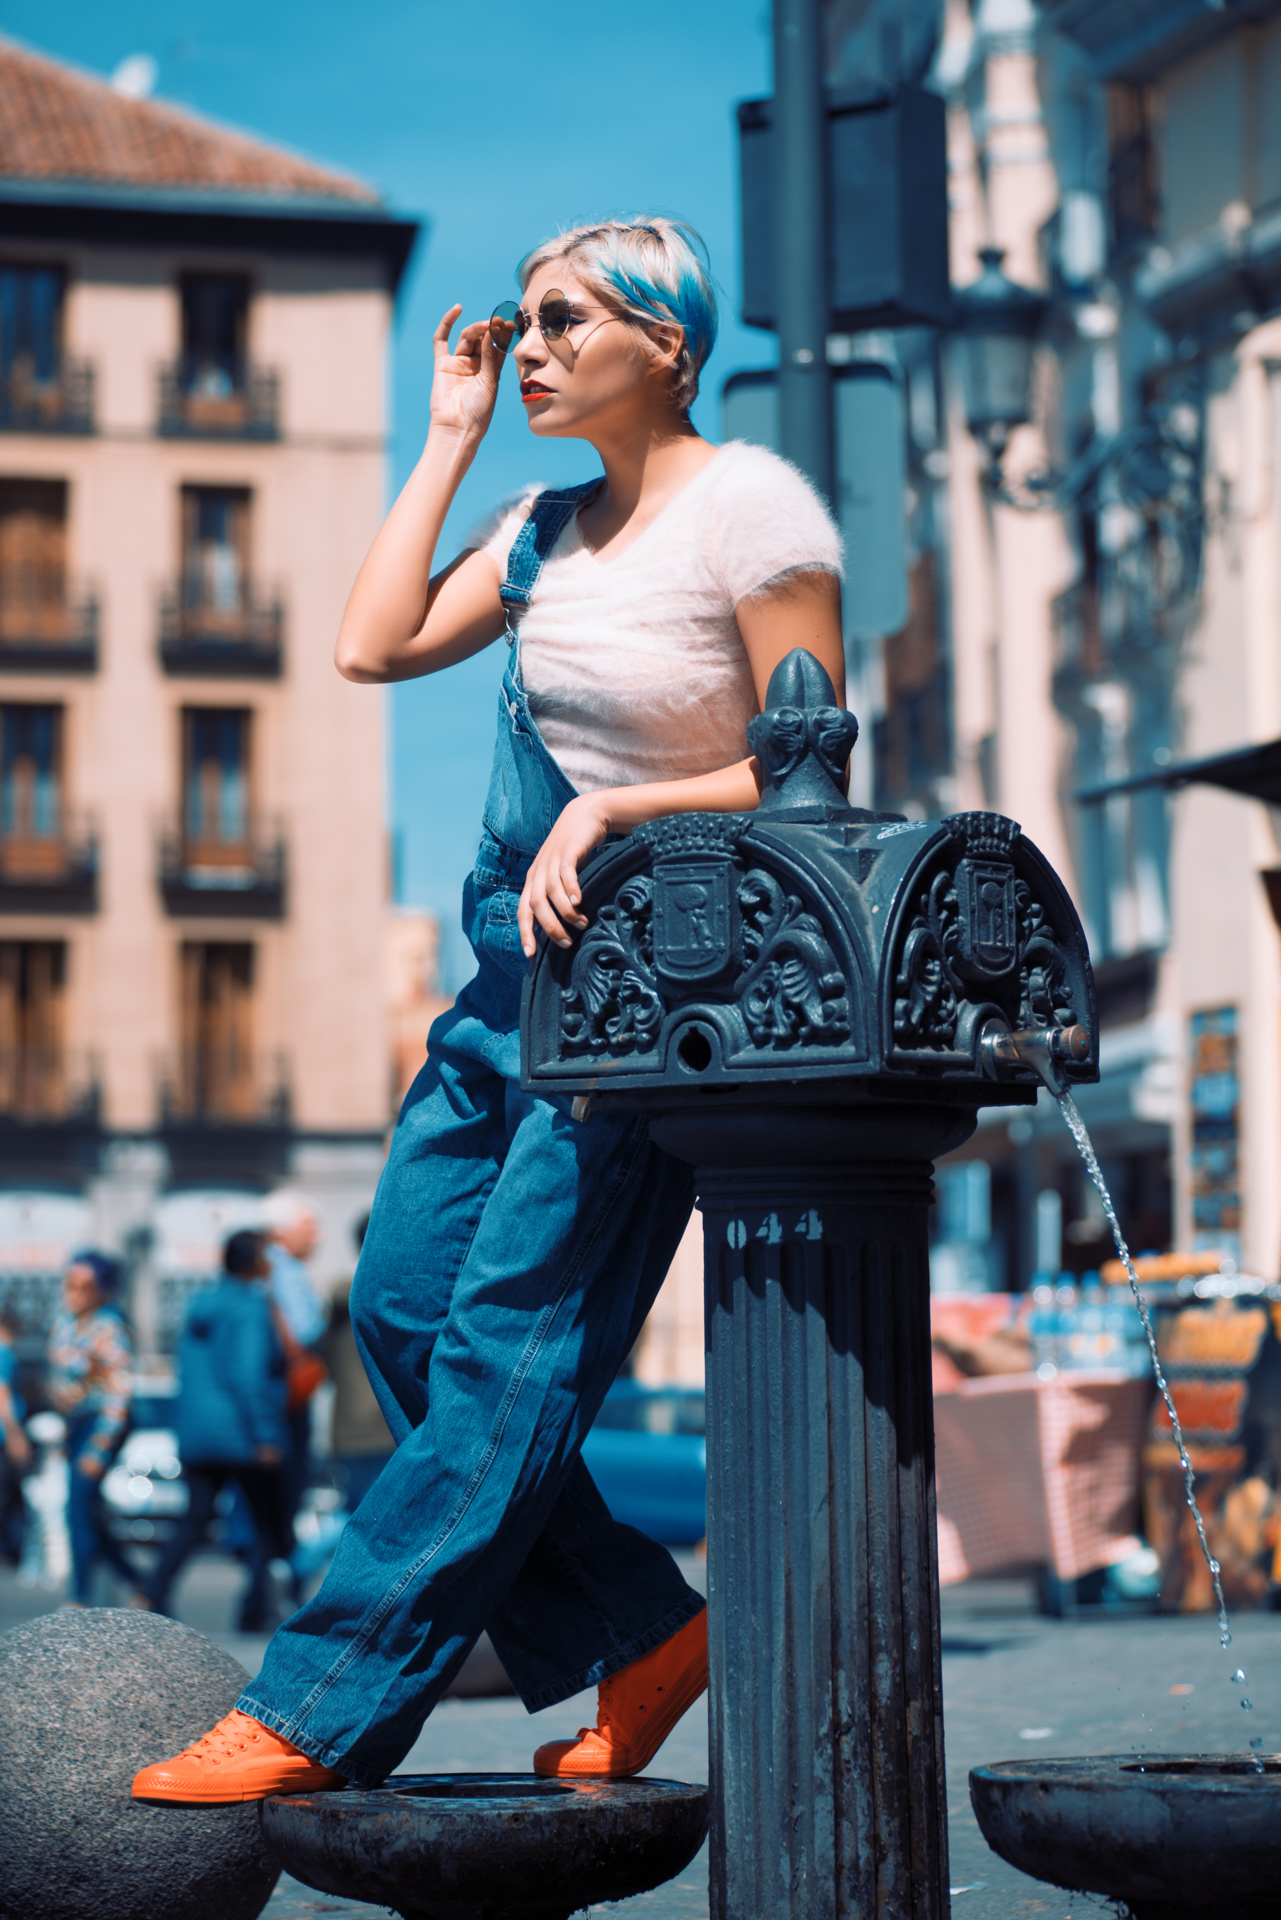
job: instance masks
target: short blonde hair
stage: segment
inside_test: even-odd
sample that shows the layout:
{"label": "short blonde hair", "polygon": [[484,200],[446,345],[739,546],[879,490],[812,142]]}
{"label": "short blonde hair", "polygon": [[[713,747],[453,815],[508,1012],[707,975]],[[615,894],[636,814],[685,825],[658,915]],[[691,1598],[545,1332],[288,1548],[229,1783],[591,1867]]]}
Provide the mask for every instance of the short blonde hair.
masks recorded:
{"label": "short blonde hair", "polygon": [[678,326],[684,339],[673,371],[672,394],[678,408],[687,412],[699,391],[699,375],[715,344],[718,318],[706,247],[695,229],[683,222],[656,217],[634,221],[612,220],[570,229],[538,246],[520,262],[517,272],[522,292],[537,271],[562,258],[573,267],[576,277],[611,311],[654,340],[660,327]]}

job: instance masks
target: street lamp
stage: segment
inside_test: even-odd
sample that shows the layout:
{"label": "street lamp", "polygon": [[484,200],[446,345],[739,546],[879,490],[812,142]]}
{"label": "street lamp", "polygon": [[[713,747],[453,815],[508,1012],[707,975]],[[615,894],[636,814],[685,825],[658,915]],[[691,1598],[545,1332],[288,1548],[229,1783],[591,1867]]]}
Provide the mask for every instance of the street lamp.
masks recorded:
{"label": "street lamp", "polygon": [[1123,556],[1131,597],[1136,590],[1150,619],[1192,591],[1199,579],[1203,510],[1201,495],[1202,399],[1197,369],[1186,369],[1161,402],[1150,402],[1138,420],[1114,433],[1094,436],[1063,469],[1045,467],[1011,480],[1004,471],[1004,455],[1013,430],[1032,418],[1032,358],[1049,302],[1046,297],[1011,280],[1002,270],[1003,249],[988,246],[979,251],[983,269],[977,281],[955,293],[953,331],[959,358],[968,429],[985,452],[981,483],[992,501],[1025,512],[1122,505],[1140,526]]}
{"label": "street lamp", "polygon": [[987,451],[989,467],[998,484],[1002,457],[1013,430],[1031,418],[1031,380],[1033,347],[1047,304],[1045,297],[1012,281],[1001,269],[1005,250],[991,246],[979,250],[983,269],[977,281],[955,293],[956,334],[969,430]]}

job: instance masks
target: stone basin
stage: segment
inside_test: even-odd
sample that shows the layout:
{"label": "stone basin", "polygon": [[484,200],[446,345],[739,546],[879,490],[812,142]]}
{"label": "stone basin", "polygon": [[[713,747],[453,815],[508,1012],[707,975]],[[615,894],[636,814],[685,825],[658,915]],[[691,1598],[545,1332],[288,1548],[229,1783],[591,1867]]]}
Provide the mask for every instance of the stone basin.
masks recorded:
{"label": "stone basin", "polygon": [[1281,1920],[1281,1755],[1133,1754],[1115,1756],[995,1763],[970,1772],[971,1799],[980,1829],[993,1850],[1021,1872],[1068,1889],[1104,1894],[1127,1904],[1135,1920]]}
{"label": "stone basin", "polygon": [[532,1774],[394,1775],[380,1789],[275,1797],[261,1805],[262,1835],[271,1852],[295,1878],[322,1892],[392,1907],[407,1920],[494,1920],[520,1915],[533,1920],[562,1920],[580,1908],[648,1892],[683,1870],[698,1852],[708,1828],[707,1787],[644,1777],[617,1782],[544,1779]]}

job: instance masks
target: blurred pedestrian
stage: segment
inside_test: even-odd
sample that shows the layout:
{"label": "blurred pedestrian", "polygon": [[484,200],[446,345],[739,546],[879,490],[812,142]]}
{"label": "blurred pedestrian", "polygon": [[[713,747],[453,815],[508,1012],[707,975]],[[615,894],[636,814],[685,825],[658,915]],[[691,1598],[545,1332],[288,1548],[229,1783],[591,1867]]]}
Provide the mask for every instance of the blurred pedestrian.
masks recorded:
{"label": "blurred pedestrian", "polygon": [[33,1449],[23,1426],[25,1406],[18,1389],[18,1368],[15,1341],[22,1324],[11,1310],[5,1309],[0,1312],[0,1433],[4,1438],[0,1453],[0,1558],[14,1565],[20,1563],[22,1552],[24,1504],[21,1483],[32,1463]]}
{"label": "blurred pedestrian", "polygon": [[93,1575],[96,1562],[103,1559],[130,1589],[129,1604],[140,1604],[139,1576],[111,1534],[101,1500],[101,1482],[119,1450],[127,1431],[133,1387],[132,1341],[117,1298],[123,1273],[119,1262],[95,1249],[75,1253],[63,1277],[63,1308],[56,1318],[48,1340],[49,1399],[67,1423],[66,1453],[69,1469],[67,1513],[72,1565],[71,1607],[89,1607],[93,1601]]}
{"label": "blurred pedestrian", "polygon": [[[333,1466],[349,1512],[354,1512],[395,1450],[395,1443],[380,1408],[358,1350],[352,1327],[349,1302],[353,1281],[349,1276],[332,1289],[329,1327],[320,1348],[334,1384],[332,1427]],[[353,1234],[358,1254],[363,1244],[370,1217],[367,1212],[357,1223]]]}
{"label": "blurred pedestrian", "polygon": [[265,1207],[272,1302],[276,1312],[277,1326],[286,1355],[288,1450],[284,1474],[284,1494],[289,1527],[294,1521],[311,1478],[311,1399],[327,1373],[318,1349],[327,1327],[326,1313],[305,1264],[320,1245],[320,1227],[316,1211],[301,1193],[283,1188],[269,1196]]}
{"label": "blurred pedestrian", "polygon": [[271,1271],[261,1234],[243,1231],[232,1234],[224,1246],[222,1275],[192,1300],[179,1348],[179,1390],[176,1420],[180,1456],[189,1493],[188,1509],[144,1588],[151,1607],[167,1612],[172,1582],[203,1536],[223,1486],[234,1481],[243,1492],[255,1526],[250,1579],[241,1603],[237,1627],[244,1632],[270,1631],[278,1619],[271,1586],[270,1562],[288,1555],[282,1472],[287,1446],[285,1415],[285,1360],[266,1283]]}

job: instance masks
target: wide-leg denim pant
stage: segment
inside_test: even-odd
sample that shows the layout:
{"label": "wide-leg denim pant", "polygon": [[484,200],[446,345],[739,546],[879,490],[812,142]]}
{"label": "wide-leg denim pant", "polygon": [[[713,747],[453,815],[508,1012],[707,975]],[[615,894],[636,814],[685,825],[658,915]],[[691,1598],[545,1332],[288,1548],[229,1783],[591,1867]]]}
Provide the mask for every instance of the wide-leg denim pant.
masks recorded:
{"label": "wide-leg denim pant", "polygon": [[482,970],[430,1032],[428,1062],[405,1100],[352,1291],[352,1324],[398,1449],[346,1527],[321,1592],[280,1628],[239,1706],[315,1758],[372,1786],[401,1761],[481,1631],[487,1628],[515,1686],[531,1712],[598,1682],[668,1638],[703,1607],[664,1548],[610,1517],[578,1450],[652,1303],[693,1207],[692,1171],[651,1144],[643,1118],[570,1119],[567,1101],[531,1097],[519,1089],[519,953],[494,919],[515,911],[515,876],[471,904],[489,920],[477,943]]}

